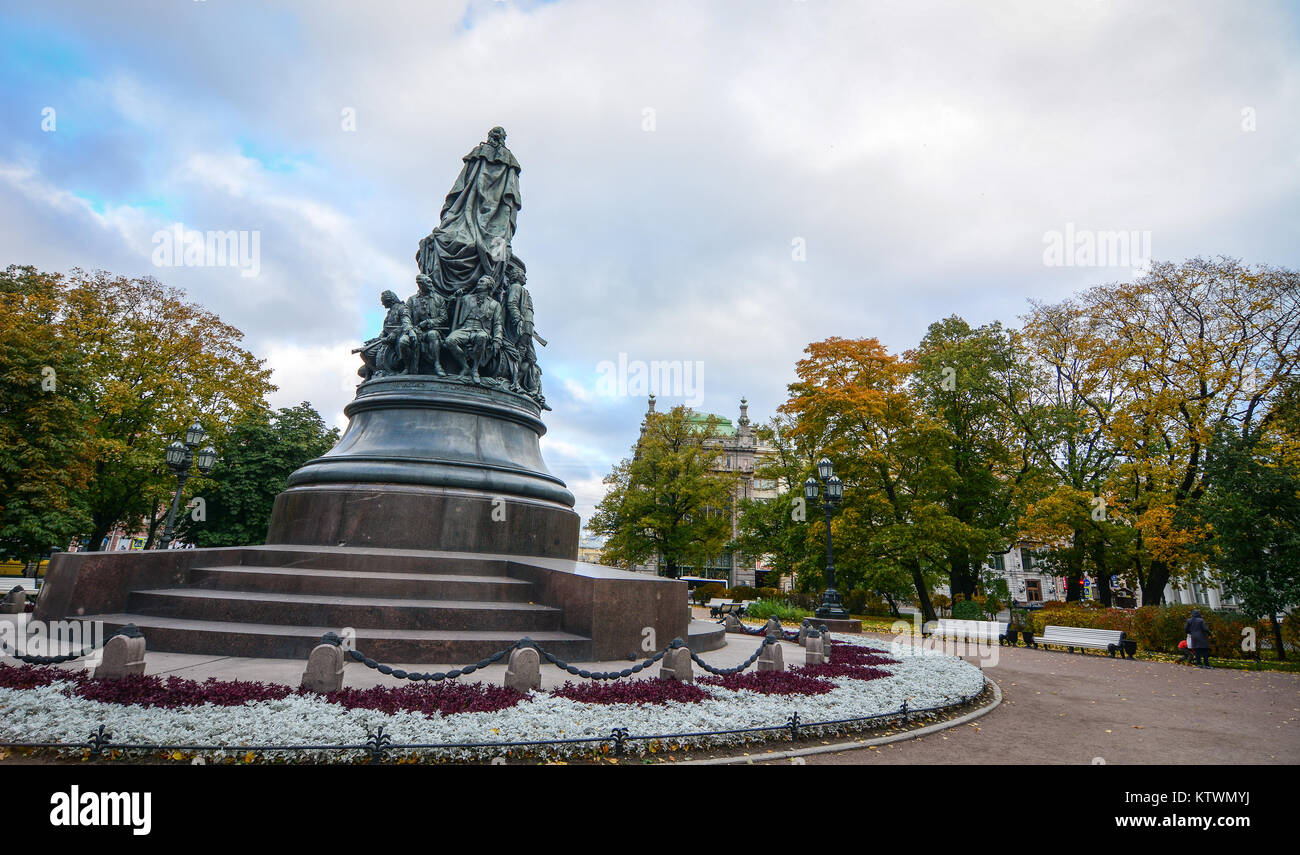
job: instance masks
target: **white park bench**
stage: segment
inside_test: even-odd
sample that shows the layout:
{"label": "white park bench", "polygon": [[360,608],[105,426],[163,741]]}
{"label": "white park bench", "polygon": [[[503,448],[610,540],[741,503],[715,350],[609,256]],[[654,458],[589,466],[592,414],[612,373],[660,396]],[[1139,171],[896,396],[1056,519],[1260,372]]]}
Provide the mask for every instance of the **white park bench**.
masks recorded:
{"label": "white park bench", "polygon": [[747,606],[753,601],[748,601],[728,600],[724,598],[713,598],[707,604],[712,618],[719,618],[728,614],[732,614],[738,617],[743,617]]}
{"label": "white park bench", "polygon": [[925,624],[923,628],[926,634],[959,639],[969,641],[983,640],[998,642],[1006,635],[1008,624],[1000,622],[953,619],[940,619]]}
{"label": "white park bench", "polygon": [[1125,645],[1125,636],[1123,631],[1049,625],[1045,627],[1044,632],[1034,637],[1034,647],[1040,644],[1066,647],[1072,653],[1076,647],[1106,650],[1113,658],[1116,652],[1133,657]]}

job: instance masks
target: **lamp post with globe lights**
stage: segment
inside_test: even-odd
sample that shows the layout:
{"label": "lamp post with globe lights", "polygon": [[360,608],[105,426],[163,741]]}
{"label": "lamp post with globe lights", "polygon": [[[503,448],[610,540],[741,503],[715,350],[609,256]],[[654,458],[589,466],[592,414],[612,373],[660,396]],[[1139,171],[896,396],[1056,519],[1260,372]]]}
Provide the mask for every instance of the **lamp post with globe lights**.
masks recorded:
{"label": "lamp post with globe lights", "polygon": [[196,421],[185,431],[184,440],[173,441],[166,450],[166,462],[178,479],[178,484],[167,519],[163,535],[160,541],[159,549],[166,549],[170,547],[174,534],[175,519],[183,489],[190,476],[193,464],[197,462],[198,471],[202,474],[207,474],[213,467],[217,459],[216,450],[210,445],[205,446],[195,453],[195,449],[203,443],[206,435],[201,425]]}
{"label": "lamp post with globe lights", "polygon": [[[821,606],[815,611],[816,619],[849,621],[852,616],[844,609],[840,594],[836,588],[834,555],[832,542],[831,523],[833,510],[841,504],[843,497],[843,482],[834,474],[832,462],[824,456],[817,464],[818,475],[825,494],[823,503],[826,525],[826,546],[827,552],[826,589],[823,595]],[[819,479],[811,476],[804,483],[805,498],[811,503],[819,497]]]}

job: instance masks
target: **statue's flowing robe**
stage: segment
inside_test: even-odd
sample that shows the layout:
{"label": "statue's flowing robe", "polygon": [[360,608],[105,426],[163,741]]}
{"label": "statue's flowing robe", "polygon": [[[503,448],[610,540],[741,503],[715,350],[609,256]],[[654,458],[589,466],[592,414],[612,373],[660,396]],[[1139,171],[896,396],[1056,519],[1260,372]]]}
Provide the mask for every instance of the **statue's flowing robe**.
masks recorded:
{"label": "statue's flowing robe", "polygon": [[471,290],[481,275],[491,274],[501,281],[505,261],[510,258],[510,249],[521,201],[518,179],[521,166],[507,147],[481,143],[463,158],[464,164],[455,183],[447,195],[440,216],[440,225],[420,243],[416,258],[420,270],[432,278],[438,290],[449,297],[459,288]]}

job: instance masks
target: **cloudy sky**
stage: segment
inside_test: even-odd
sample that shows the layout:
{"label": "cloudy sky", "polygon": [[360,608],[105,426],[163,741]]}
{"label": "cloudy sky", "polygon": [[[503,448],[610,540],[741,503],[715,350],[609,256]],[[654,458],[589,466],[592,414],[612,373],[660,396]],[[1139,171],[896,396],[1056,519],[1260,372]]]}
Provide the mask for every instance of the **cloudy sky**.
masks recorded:
{"label": "cloudy sky", "polygon": [[[634,442],[646,400],[610,389],[602,363],[690,363],[698,388],[661,389],[661,399],[734,417],[743,394],[757,422],[774,413],[806,343],[831,336],[879,338],[897,352],[915,344],[929,323],[955,312],[973,323],[1015,323],[1030,299],[1057,300],[1096,282],[1130,279],[1142,253],[1045,264],[1051,242],[1122,230],[1160,261],[1219,254],[1300,267],[1300,11],[1295,4],[1263,2],[843,2],[788,0],[614,2],[610,0],[239,3],[232,0],[42,3],[0,1],[0,262],[158,276],[245,331],[247,346],[275,369],[276,406],[307,400],[340,425],[358,365],[348,351],[378,328],[380,290],[413,291],[415,246],[431,230],[463,156],[498,123],[523,167],[516,252],[528,262],[549,403],[544,451],[551,469],[571,486],[585,521],[602,492],[601,478]],[[155,233],[180,222],[188,229],[258,232],[257,275],[231,267],[160,267],[154,263]]]}

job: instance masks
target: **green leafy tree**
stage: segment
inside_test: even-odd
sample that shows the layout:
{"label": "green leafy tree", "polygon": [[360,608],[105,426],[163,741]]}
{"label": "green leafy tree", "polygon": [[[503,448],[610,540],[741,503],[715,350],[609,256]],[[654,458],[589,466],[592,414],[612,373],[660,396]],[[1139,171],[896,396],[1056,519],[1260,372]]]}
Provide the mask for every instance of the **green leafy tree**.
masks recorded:
{"label": "green leafy tree", "polygon": [[640,563],[658,554],[662,574],[675,579],[681,566],[699,566],[723,552],[731,537],[731,513],[736,491],[735,474],[718,471],[722,450],[704,441],[719,428],[716,416],[701,421],[687,408],[679,406],[667,413],[647,413],[645,428],[631,458],[621,461],[604,481],[610,488],[593,513],[587,529],[606,538],[602,560],[612,564]]}
{"label": "green leafy tree", "polygon": [[273,413],[265,410],[253,411],[234,424],[220,448],[218,463],[207,476],[195,479],[193,493],[204,500],[204,520],[195,520],[192,512],[178,520],[178,537],[201,548],[263,543],[276,496],[285,489],[288,476],[308,461],[326,453],[339,439],[338,428],[328,427],[310,403],[304,402],[292,408],[282,408]]}
{"label": "green leafy tree", "polygon": [[799,590],[811,591],[824,575],[825,554],[820,527],[822,516],[807,505],[803,497],[803,481],[815,467],[816,451],[804,439],[793,432],[794,422],[789,416],[779,415],[756,429],[757,438],[771,449],[771,453],[761,459],[754,473],[754,478],[773,480],[780,494],[772,499],[746,499],[741,501],[736,544],[746,555],[766,556],[776,577],[793,577]]}
{"label": "green leafy tree", "polygon": [[73,536],[85,530],[91,520],[81,496],[91,474],[93,443],[87,408],[83,405],[86,375],[76,356],[75,342],[61,335],[57,326],[66,284],[59,275],[40,273],[31,267],[11,266],[0,275],[0,557],[31,561],[54,547],[65,547]]}
{"label": "green leafy tree", "polygon": [[1244,433],[1223,431],[1215,439],[1205,466],[1207,487],[1201,508],[1213,531],[1210,561],[1225,592],[1240,599],[1245,612],[1255,618],[1270,618],[1279,659],[1286,659],[1279,619],[1290,608],[1300,604],[1300,467],[1286,457],[1280,445],[1269,441],[1265,429],[1255,428]]}
{"label": "green leafy tree", "polygon": [[944,549],[951,590],[956,595],[974,596],[986,556],[1005,547],[1015,534],[1017,489],[1029,470],[1013,415],[1005,405],[1006,389],[1023,385],[1010,339],[998,323],[974,329],[960,317],[953,316],[932,324],[918,347],[905,356],[913,367],[910,392],[935,433],[932,445],[931,486],[949,518]]}

